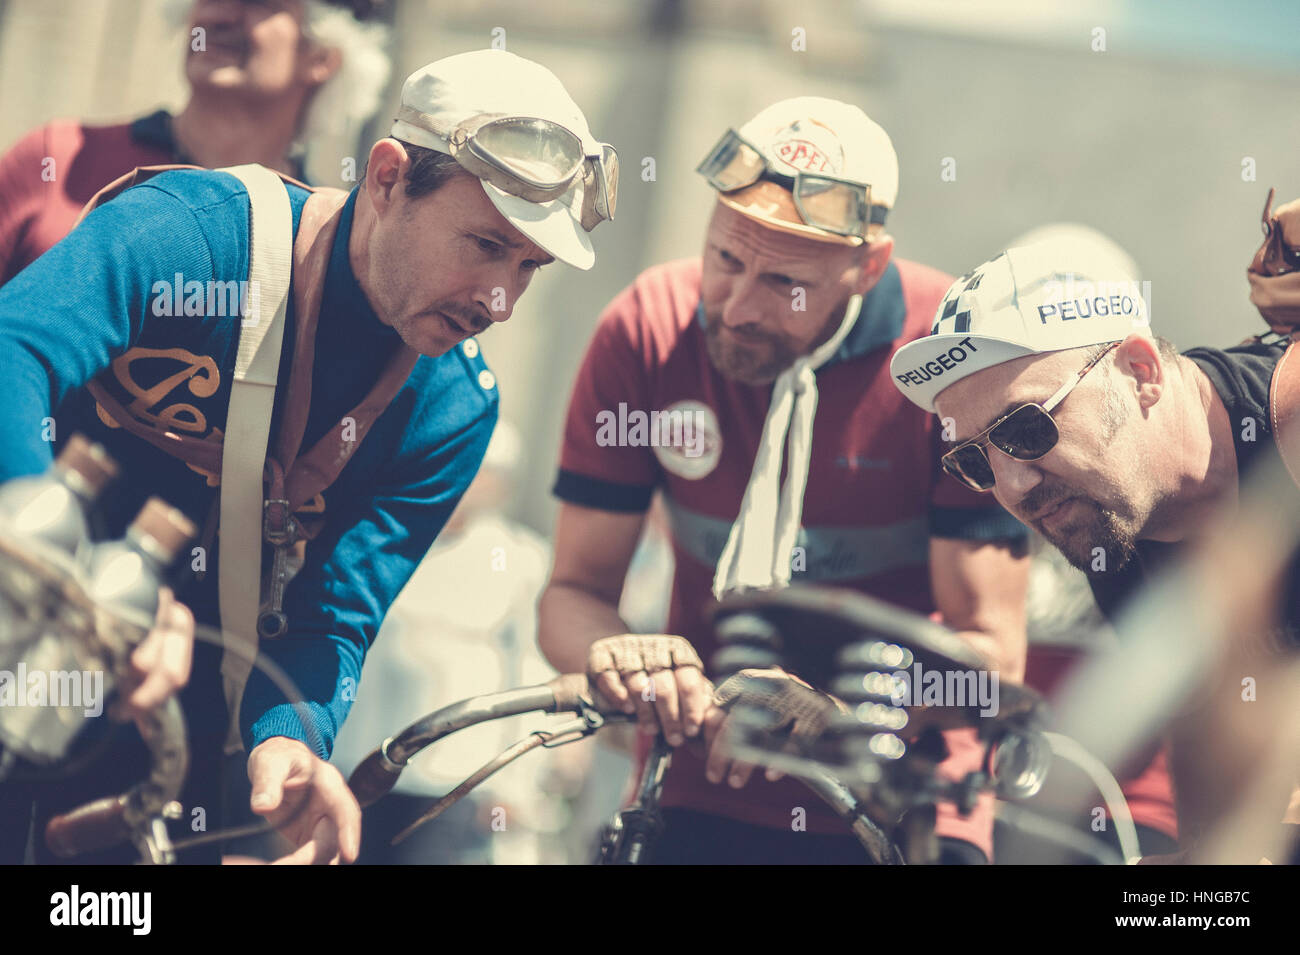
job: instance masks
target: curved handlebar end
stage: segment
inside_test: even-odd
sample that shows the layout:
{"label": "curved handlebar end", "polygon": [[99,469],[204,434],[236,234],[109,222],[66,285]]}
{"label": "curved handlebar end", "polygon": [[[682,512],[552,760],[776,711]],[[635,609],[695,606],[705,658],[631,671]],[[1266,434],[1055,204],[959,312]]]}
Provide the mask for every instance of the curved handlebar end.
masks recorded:
{"label": "curved handlebar end", "polygon": [[396,783],[404,767],[391,762],[384,753],[384,747],[381,746],[370,753],[354,770],[349,780],[349,786],[361,807],[368,807],[390,792]]}
{"label": "curved handlebar end", "polygon": [[91,802],[68,813],[51,818],[45,829],[45,840],[50,850],[60,857],[68,858],[84,853],[106,849],[130,838],[131,831],[126,819],[127,800],[125,796],[112,796]]}

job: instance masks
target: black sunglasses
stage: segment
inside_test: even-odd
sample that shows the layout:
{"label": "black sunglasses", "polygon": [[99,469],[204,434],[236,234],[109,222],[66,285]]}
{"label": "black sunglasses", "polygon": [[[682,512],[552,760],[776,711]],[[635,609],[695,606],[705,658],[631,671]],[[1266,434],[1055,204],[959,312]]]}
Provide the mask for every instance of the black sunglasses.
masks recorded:
{"label": "black sunglasses", "polygon": [[997,419],[984,431],[959,445],[942,457],[941,462],[946,473],[975,491],[990,491],[995,486],[996,480],[985,446],[991,445],[1016,460],[1033,461],[1044,457],[1055,447],[1059,439],[1059,431],[1051,413],[1094,366],[1121,342],[1114,342],[1092,359],[1043,404],[1026,403]]}

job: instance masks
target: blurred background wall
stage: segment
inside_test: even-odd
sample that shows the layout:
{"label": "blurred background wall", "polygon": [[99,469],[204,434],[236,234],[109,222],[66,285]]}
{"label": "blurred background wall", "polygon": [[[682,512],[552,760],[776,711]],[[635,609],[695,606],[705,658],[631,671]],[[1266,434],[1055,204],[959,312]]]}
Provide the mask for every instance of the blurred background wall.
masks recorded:
{"label": "blurred background wall", "polygon": [[[557,266],[542,272],[506,327],[494,328],[481,342],[499,378],[504,412],[522,431],[524,471],[512,515],[547,533],[555,511],[549,493],[569,386],[601,307],[643,268],[669,258],[697,254],[713,198],[693,166],[721,132],[776,99],[799,94],[829,95],[857,103],[892,134],[902,166],[899,200],[889,224],[900,254],[960,274],[1033,226],[1056,220],[1079,221],[1106,231],[1132,253],[1150,282],[1155,327],[1181,346],[1232,343],[1262,328],[1247,296],[1244,270],[1260,238],[1259,216],[1269,185],[1278,186],[1281,201],[1300,195],[1300,141],[1296,124],[1300,65],[1300,4],[1283,0],[1067,3],[1062,0],[803,0],[391,0],[387,15],[394,26],[392,105],[404,75],[441,56],[496,44],[545,64],[557,73],[586,112],[596,135],[618,146],[624,167],[618,221],[597,230],[598,264],[587,274]],[[0,0],[0,149],[56,115],[116,121],[184,101],[180,62],[186,38],[164,15],[167,0]],[[310,144],[310,177],[318,184],[339,185],[345,157],[361,157],[392,116],[386,110],[359,141]],[[654,180],[642,178],[647,159],[654,159]]]}

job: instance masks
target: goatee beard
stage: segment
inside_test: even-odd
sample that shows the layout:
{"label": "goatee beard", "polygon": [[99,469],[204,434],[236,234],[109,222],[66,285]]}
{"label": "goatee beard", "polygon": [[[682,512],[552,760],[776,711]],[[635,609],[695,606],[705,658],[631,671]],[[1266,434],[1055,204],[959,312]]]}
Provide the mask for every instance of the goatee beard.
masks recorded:
{"label": "goatee beard", "polygon": [[[772,383],[779,375],[793,364],[795,355],[779,338],[764,336],[755,338],[755,349],[725,344],[722,339],[720,322],[706,317],[705,335],[707,351],[712,364],[723,376],[749,386],[760,386]],[[767,352],[770,356],[764,361],[755,351]]]}
{"label": "goatee beard", "polygon": [[1127,566],[1136,553],[1136,539],[1126,523],[1115,511],[1103,508],[1097,503],[1086,498],[1075,498],[1093,513],[1093,519],[1062,528],[1066,536],[1062,541],[1044,531],[1039,531],[1075,568],[1089,575],[1118,572]]}

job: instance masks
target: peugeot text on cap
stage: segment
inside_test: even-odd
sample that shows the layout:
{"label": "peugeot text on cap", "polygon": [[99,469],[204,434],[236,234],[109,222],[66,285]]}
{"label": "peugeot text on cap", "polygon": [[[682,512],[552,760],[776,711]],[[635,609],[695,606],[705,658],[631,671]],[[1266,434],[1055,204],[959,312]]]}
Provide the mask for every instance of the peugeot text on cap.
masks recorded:
{"label": "peugeot text on cap", "polygon": [[[541,65],[503,50],[479,50],[443,58],[409,75],[402,88],[401,107],[426,114],[443,126],[452,128],[465,121],[488,114],[537,118],[557,123],[578,135],[588,156],[601,153],[582,112],[553,73]],[[581,206],[570,192],[558,199],[534,203],[480,180],[486,194],[501,214],[524,235],[558,259],[583,270],[591,268],[595,258],[593,246],[581,223]],[[450,150],[445,138],[399,117],[389,135],[401,141],[446,153]]]}
{"label": "peugeot text on cap", "polygon": [[1148,310],[1136,280],[1129,274],[1115,274],[1106,262],[1082,249],[1071,251],[1054,242],[1008,250],[952,283],[940,305],[930,335],[903,346],[893,357],[890,370],[895,385],[915,404],[933,413],[935,397],[947,387],[976,372],[1004,362],[1031,355],[1122,340],[1133,333],[1151,335]]}

